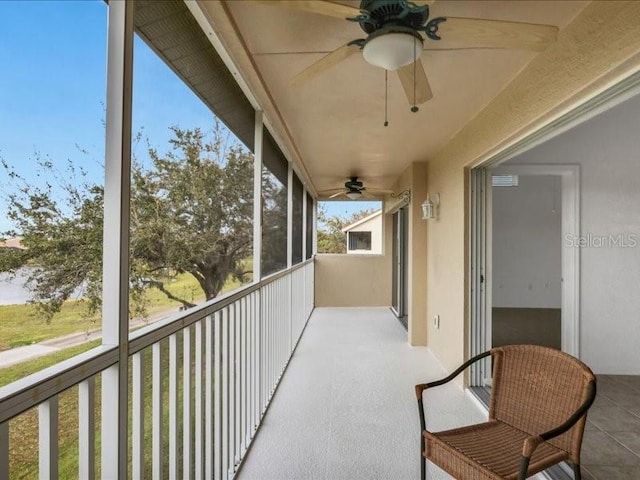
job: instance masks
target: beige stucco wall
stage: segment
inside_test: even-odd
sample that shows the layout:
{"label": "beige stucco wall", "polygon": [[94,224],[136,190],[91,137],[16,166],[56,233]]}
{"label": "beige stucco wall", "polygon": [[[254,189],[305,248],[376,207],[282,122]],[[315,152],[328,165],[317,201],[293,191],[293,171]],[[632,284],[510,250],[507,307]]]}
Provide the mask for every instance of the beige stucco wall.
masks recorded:
{"label": "beige stucco wall", "polygon": [[318,254],[315,258],[315,307],[339,306],[343,307],[372,306],[391,306],[391,245],[392,227],[391,223],[383,219],[383,228],[384,234],[383,251],[382,255],[336,254]]}
{"label": "beige stucco wall", "polygon": [[[423,346],[427,344],[427,234],[428,222],[422,219],[422,211],[421,204],[426,199],[427,189],[427,171],[428,167],[426,163],[413,163],[403,172],[393,187],[394,192],[400,192],[407,189],[411,191],[411,200],[409,204],[408,247],[408,257],[407,261],[408,271],[408,338],[410,344]],[[391,222],[390,215],[387,215],[389,224]]]}
{"label": "beige stucco wall", "polygon": [[438,313],[441,318],[441,327],[438,331],[428,321],[427,344],[447,369],[452,370],[464,360],[467,354],[468,332],[468,257],[469,245],[468,222],[467,168],[477,164],[587,100],[640,68],[640,2],[620,2],[609,1],[591,3],[560,35],[557,43],[540,54],[478,115],[472,120],[428,163],[428,188],[431,193],[440,192],[441,199],[439,220],[429,222],[427,236],[427,319]]}

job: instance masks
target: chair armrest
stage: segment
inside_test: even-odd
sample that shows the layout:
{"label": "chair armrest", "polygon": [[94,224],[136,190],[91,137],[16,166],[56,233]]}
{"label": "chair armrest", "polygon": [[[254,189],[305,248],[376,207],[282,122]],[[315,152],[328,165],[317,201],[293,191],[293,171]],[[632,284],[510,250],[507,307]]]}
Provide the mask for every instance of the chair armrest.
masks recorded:
{"label": "chair armrest", "polygon": [[532,456],[535,450],[541,443],[558,436],[566,432],[575,425],[580,418],[584,415],[594,402],[596,394],[596,382],[592,380],[588,385],[588,393],[587,398],[579,408],[561,425],[541,434],[528,437],[524,442],[519,473],[518,480],[524,480],[527,475],[529,463]]}
{"label": "chair armrest", "polygon": [[541,434],[528,437],[525,441],[523,447],[523,457],[530,458],[537,446],[542,443],[558,436],[566,432],[574,426],[578,421],[584,415],[594,402],[597,390],[596,386],[596,382],[592,380],[588,385],[588,391],[587,398],[579,408],[562,424],[552,429]]}
{"label": "chair armrest", "polygon": [[418,403],[421,427],[422,431],[426,430],[426,422],[424,412],[422,396],[423,393],[426,389],[442,385],[449,382],[459,375],[463,371],[471,365],[476,362],[491,355],[491,351],[487,351],[473,357],[465,362],[453,372],[445,378],[435,381],[416,385],[415,390]]}
{"label": "chair armrest", "polygon": [[491,351],[486,351],[469,359],[448,376],[442,379],[435,381],[416,385],[415,388],[417,399],[421,400],[423,391],[427,389],[445,384],[452,380],[463,371],[471,365],[476,362],[491,355]]}

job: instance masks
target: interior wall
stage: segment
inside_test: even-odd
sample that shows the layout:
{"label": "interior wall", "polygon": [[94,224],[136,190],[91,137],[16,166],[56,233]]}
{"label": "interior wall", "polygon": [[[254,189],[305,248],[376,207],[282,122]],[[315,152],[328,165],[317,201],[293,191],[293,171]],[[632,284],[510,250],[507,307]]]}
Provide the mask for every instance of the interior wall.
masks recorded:
{"label": "interior wall", "polygon": [[316,254],[315,259],[315,307],[322,307],[391,306],[391,259],[392,223],[383,217],[382,227],[384,234],[383,253],[379,255],[369,254]]}
{"label": "interior wall", "polygon": [[427,284],[427,318],[439,313],[441,319],[441,330],[434,330],[429,321],[428,345],[449,372],[460,365],[469,354],[469,312],[468,295],[470,291],[469,264],[470,255],[468,169],[530,134],[636,71],[640,68],[640,2],[592,2],[560,34],[557,42],[536,56],[502,92],[481,112],[467,123],[429,163],[428,178],[429,191],[441,193],[440,218],[429,223],[427,249],[428,280]]}
{"label": "interior wall", "polygon": [[581,234],[579,238],[562,238],[566,247],[580,249],[580,355],[597,373],[612,374],[640,374],[640,294],[640,216],[638,212],[640,205],[640,139],[637,132],[640,122],[640,95],[629,100],[520,156],[508,163],[571,163],[581,165]]}
{"label": "interior wall", "polygon": [[526,176],[520,175],[518,187],[493,187],[492,192],[492,303],[492,307],[529,308],[561,308],[561,260],[562,240],[561,203],[561,180],[559,176]]}

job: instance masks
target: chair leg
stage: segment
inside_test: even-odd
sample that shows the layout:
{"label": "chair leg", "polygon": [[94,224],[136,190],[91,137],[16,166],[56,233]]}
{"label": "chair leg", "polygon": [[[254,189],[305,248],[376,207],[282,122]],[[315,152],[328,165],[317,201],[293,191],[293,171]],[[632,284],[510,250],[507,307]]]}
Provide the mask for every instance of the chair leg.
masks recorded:
{"label": "chair leg", "polygon": [[574,479],[577,480],[581,480],[582,478],[581,473],[581,469],[580,464],[573,464]]}
{"label": "chair leg", "polygon": [[426,480],[426,459],[424,456],[424,450],[425,446],[424,444],[425,442],[424,437],[421,433],[421,440],[420,444],[421,446],[420,450],[421,466],[421,480]]}
{"label": "chair leg", "polygon": [[527,478],[527,474],[530,461],[529,457],[522,456],[521,461],[520,468],[518,476],[518,480],[524,480]]}

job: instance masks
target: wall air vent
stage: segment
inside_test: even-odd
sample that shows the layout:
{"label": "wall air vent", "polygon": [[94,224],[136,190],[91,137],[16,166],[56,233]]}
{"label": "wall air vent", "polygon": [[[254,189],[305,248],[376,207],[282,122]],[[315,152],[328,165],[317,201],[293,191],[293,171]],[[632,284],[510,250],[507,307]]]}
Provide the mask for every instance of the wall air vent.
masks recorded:
{"label": "wall air vent", "polygon": [[518,186],[518,175],[500,174],[502,175],[492,175],[492,187],[514,187]]}

